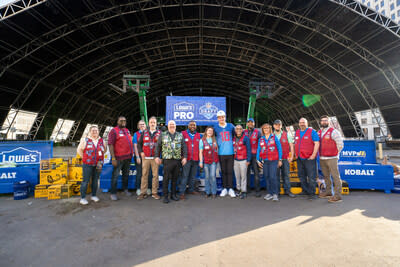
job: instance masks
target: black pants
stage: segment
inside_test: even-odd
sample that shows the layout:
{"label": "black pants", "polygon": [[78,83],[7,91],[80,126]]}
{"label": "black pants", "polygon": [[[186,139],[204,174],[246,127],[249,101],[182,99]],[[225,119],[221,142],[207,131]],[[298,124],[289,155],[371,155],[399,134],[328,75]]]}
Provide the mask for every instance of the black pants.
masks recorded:
{"label": "black pants", "polygon": [[220,155],[219,158],[222,174],[223,189],[224,188],[229,189],[233,188],[233,175],[234,159],[233,155]]}
{"label": "black pants", "polygon": [[255,154],[252,154],[251,161],[248,167],[247,174],[247,189],[248,193],[250,190],[251,172],[251,168],[253,169],[254,175],[254,184],[256,192],[259,192],[260,190],[260,185],[259,168],[257,163],[257,159]]}
{"label": "black pants", "polygon": [[123,191],[128,189],[128,184],[130,165],[131,159],[126,159],[124,160],[118,160],[117,163],[117,167],[113,167],[111,183],[111,188],[110,193],[112,194],[116,194],[117,192],[117,186],[118,178],[121,171],[122,173],[122,187]]}
{"label": "black pants", "polygon": [[171,181],[171,191],[172,195],[176,195],[176,186],[179,173],[181,166],[181,162],[180,160],[170,159],[164,159],[163,166],[164,164],[163,175],[163,193],[164,197],[168,197],[168,191],[169,181]]}

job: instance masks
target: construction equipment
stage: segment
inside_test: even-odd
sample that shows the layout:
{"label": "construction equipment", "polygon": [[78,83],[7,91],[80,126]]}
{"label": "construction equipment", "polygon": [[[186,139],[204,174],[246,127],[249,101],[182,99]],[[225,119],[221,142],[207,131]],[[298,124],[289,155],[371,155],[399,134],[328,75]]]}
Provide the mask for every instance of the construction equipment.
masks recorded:
{"label": "construction equipment", "polygon": [[272,95],[272,91],[274,88],[274,83],[266,80],[267,79],[261,78],[252,78],[249,82],[249,90],[250,94],[249,101],[249,106],[248,110],[247,119],[252,118],[254,118],[255,112],[256,100],[262,98],[267,98],[271,96]]}
{"label": "construction equipment", "polygon": [[150,76],[149,74],[141,73],[136,73],[132,74],[128,73],[123,75],[123,90],[130,89],[139,94],[139,101],[140,115],[141,119],[145,121],[146,125],[148,125],[147,105],[146,102],[146,93],[150,88]]}

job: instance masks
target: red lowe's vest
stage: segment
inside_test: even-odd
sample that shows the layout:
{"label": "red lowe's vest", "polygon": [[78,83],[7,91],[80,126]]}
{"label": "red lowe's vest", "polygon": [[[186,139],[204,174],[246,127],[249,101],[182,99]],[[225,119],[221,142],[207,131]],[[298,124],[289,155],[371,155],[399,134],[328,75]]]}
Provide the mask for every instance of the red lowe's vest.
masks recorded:
{"label": "red lowe's vest", "polygon": [[103,139],[99,137],[98,142],[96,147],[92,139],[86,137],[85,142],[86,140],[86,145],[83,152],[83,156],[82,160],[84,164],[89,165],[96,165],[99,161],[103,162],[104,160],[104,153],[105,149],[103,141]]}
{"label": "red lowe's vest", "polygon": [[258,147],[259,131],[256,129],[254,129],[252,134],[249,136],[249,132],[247,128],[244,132],[245,135],[249,137],[250,141],[251,145],[251,153],[256,155]]}
{"label": "red lowe's vest", "polygon": [[243,160],[247,159],[247,151],[246,146],[244,143],[244,139],[245,135],[243,134],[239,140],[237,140],[239,139],[235,136],[233,140],[234,151],[234,155],[235,153],[234,159],[239,160]]}
{"label": "red lowe's vest", "polygon": [[137,137],[136,143],[138,143],[138,140],[139,142],[141,136],[141,132],[139,131],[137,131],[136,134],[136,139]]}
{"label": "red lowe's vest", "polygon": [[320,146],[319,150],[320,156],[331,157],[337,156],[338,155],[338,151],[336,143],[332,138],[331,136],[334,129],[335,128],[330,127],[322,137],[322,130],[319,131],[318,134],[320,138]]}
{"label": "red lowe's vest", "polygon": [[280,141],[282,149],[282,159],[287,159],[289,158],[290,148],[289,142],[288,140],[288,136],[286,131],[282,131],[281,138],[280,136]]}
{"label": "red lowe's vest", "polygon": [[161,134],[161,131],[157,129],[153,136],[152,138],[149,130],[145,130],[143,133],[143,146],[142,150],[144,153],[146,158],[147,157],[154,157],[155,155],[155,149],[158,139]]}
{"label": "red lowe's vest", "polygon": [[299,128],[296,132],[295,139],[295,152],[296,156],[301,158],[303,159],[307,159],[312,155],[314,148],[314,142],[312,139],[312,130],[311,128],[307,128],[306,132],[304,134],[302,139],[300,136],[300,132]]}
{"label": "red lowe's vest", "polygon": [[279,160],[279,154],[277,146],[275,140],[275,135],[271,134],[267,141],[265,138],[265,136],[261,137],[260,140],[260,148],[261,148],[259,157],[264,160],[266,159],[271,160]]}
{"label": "red lowe's vest", "polygon": [[190,160],[199,161],[199,143],[201,138],[200,134],[196,132],[195,137],[194,135],[193,140],[189,135],[189,134],[187,130],[186,130],[182,132],[183,137],[187,147],[188,156],[187,160],[189,161]]}
{"label": "red lowe's vest", "polygon": [[203,156],[204,164],[208,164],[217,163],[219,162],[218,153],[218,146],[216,142],[214,142],[211,144],[207,142],[207,141],[203,139]]}
{"label": "red lowe's vest", "polygon": [[130,134],[129,130],[126,128],[122,128],[122,129],[117,126],[111,129],[115,131],[116,135],[116,140],[114,146],[114,152],[116,157],[120,156],[133,155],[133,146],[132,137]]}

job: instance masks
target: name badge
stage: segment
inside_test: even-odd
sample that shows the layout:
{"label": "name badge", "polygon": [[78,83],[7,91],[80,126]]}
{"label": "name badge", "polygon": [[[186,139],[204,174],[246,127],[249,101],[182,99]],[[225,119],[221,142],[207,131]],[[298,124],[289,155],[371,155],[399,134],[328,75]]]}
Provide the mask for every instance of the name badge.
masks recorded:
{"label": "name badge", "polygon": [[304,139],[308,139],[308,136],[305,136]]}
{"label": "name badge", "polygon": [[252,144],[256,144],[256,141],[253,141]]}
{"label": "name badge", "polygon": [[98,151],[98,155],[101,156],[102,156],[102,151]]}
{"label": "name badge", "polygon": [[175,149],[175,143],[171,143],[172,150],[173,149]]}
{"label": "name badge", "polygon": [[144,140],[147,140],[145,141],[149,140],[149,137],[145,137]]}
{"label": "name badge", "polygon": [[264,146],[264,142],[260,142],[260,145],[263,146]]}
{"label": "name badge", "polygon": [[93,145],[88,145],[87,148],[93,148]]}
{"label": "name badge", "polygon": [[184,138],[186,139],[183,141],[188,142],[188,138]]}
{"label": "name badge", "polygon": [[210,149],[210,146],[205,146],[205,149]]}
{"label": "name badge", "polygon": [[125,135],[122,133],[120,133],[119,136],[122,137]]}
{"label": "name badge", "polygon": [[296,135],[295,139],[299,139],[298,135],[297,137]]}

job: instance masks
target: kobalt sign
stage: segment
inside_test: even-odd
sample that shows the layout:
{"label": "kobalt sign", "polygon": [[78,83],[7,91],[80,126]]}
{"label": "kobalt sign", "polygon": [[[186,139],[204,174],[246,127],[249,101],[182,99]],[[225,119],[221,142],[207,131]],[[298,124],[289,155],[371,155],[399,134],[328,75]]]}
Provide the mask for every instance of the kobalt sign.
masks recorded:
{"label": "kobalt sign", "polygon": [[0,163],[5,162],[12,162],[20,164],[39,164],[41,159],[41,152],[33,150],[30,150],[22,147],[18,147],[9,151],[4,151],[0,153]]}
{"label": "kobalt sign", "polygon": [[357,169],[344,169],[345,175],[360,176],[373,176],[375,172],[375,170],[367,169],[361,169],[363,170]]}

